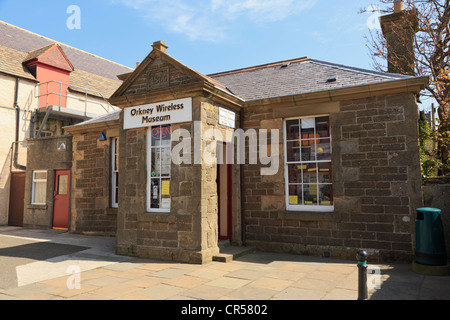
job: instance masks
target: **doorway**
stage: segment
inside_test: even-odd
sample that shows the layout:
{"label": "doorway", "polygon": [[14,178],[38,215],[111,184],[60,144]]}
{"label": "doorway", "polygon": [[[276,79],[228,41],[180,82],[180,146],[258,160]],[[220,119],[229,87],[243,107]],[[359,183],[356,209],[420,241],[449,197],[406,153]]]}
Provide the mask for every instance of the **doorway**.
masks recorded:
{"label": "doorway", "polygon": [[55,172],[55,180],[53,206],[53,229],[58,229],[67,230],[69,226],[69,211],[70,189],[70,170],[59,170]]}
{"label": "doorway", "polygon": [[26,173],[11,173],[10,195],[9,210],[8,225],[12,226],[23,227],[24,211],[25,186]]}
{"label": "doorway", "polygon": [[233,237],[232,232],[232,191],[232,169],[233,167],[227,153],[227,144],[222,142],[218,142],[217,159],[218,157],[217,171],[218,208],[218,220],[219,240],[227,240],[232,241]]}

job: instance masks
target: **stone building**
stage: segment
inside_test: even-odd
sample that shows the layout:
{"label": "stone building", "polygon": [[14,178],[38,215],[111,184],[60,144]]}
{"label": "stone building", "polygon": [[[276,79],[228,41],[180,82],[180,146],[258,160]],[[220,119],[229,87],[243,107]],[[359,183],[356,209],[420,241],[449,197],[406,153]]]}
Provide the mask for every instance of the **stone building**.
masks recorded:
{"label": "stone building", "polygon": [[[165,43],[155,42],[153,50],[134,72],[121,76],[124,82],[109,101],[124,111],[117,114],[111,138],[119,140],[119,167],[117,223],[118,254],[197,263],[209,262],[219,252],[218,239],[228,240],[237,245],[252,245],[264,250],[353,258],[357,248],[365,248],[381,260],[407,260],[413,256],[415,209],[422,205],[420,165],[418,146],[418,111],[416,98],[426,85],[428,78],[374,72],[306,58],[295,59],[205,76],[169,56]],[[90,143],[74,135],[74,151],[79,146],[98,145],[87,154],[106,152],[95,139],[105,131],[100,129],[93,133]],[[82,198],[71,201],[75,206],[83,204]],[[91,192],[102,187],[93,184]]]}
{"label": "stone building", "polygon": [[[265,250],[355,259],[355,251],[364,248],[381,261],[411,260],[414,254],[414,230],[415,210],[422,206],[422,196],[418,136],[418,116],[417,97],[428,83],[429,78],[371,71],[303,57],[209,75],[204,75],[171,57],[166,44],[159,41],[153,44],[153,49],[134,71],[117,75],[122,82],[108,100],[118,111],[63,128],[70,136],[47,142],[31,140],[30,153],[47,148],[51,158],[45,165],[63,170],[62,179],[70,178],[70,187],[62,189],[62,195],[68,195],[68,229],[73,233],[116,235],[118,254],[191,263],[207,263],[220,253],[219,242],[225,241],[237,246],[253,246]],[[45,164],[32,157],[27,168],[34,171],[29,183],[40,183],[39,168]],[[60,177],[56,174],[53,183],[47,186],[47,193],[60,194],[56,184]],[[53,216],[48,212],[35,215],[49,219]]]}

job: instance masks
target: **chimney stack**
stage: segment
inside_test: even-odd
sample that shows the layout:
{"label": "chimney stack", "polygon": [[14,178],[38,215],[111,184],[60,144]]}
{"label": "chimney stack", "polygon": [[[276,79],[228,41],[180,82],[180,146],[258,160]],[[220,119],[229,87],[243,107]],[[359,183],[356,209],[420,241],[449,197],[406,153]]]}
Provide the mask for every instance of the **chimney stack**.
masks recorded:
{"label": "chimney stack", "polygon": [[163,42],[161,41],[156,41],[158,42],[154,42],[152,46],[154,50],[155,49],[156,49],[164,53],[167,53],[168,46]]}
{"label": "chimney stack", "polygon": [[407,10],[405,8],[405,2],[401,0],[394,2],[394,13],[380,17],[380,22],[383,34],[386,40],[387,48],[388,72],[392,73],[410,75],[415,75],[415,64],[414,41],[414,37],[418,30],[418,13],[417,9]]}
{"label": "chimney stack", "polygon": [[405,4],[403,0],[396,0],[398,1],[394,1],[394,13],[398,13],[404,11],[405,9]]}

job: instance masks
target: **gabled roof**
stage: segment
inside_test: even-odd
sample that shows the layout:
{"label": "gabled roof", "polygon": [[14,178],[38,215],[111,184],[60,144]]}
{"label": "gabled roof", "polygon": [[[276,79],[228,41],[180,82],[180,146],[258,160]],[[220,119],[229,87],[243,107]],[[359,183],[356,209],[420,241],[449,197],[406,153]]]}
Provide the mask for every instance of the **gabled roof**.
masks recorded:
{"label": "gabled roof", "polygon": [[350,67],[303,57],[304,58],[283,61],[242,69],[213,74],[208,76],[226,85],[229,91],[247,101],[309,93],[355,86],[373,84],[409,78],[413,77],[394,74],[384,73],[357,68]]}
{"label": "gabled roof", "polygon": [[26,63],[36,59],[47,51],[51,48],[56,45],[56,43],[52,43],[52,44],[43,47],[35,50],[36,51],[29,52],[25,59],[24,59],[23,63],[27,64]]}
{"label": "gabled roof", "polygon": [[56,43],[60,45],[71,62],[75,69],[81,69],[81,70],[114,80],[117,80],[117,75],[132,72],[133,69],[119,64],[84,51],[56,41],[43,36],[4,22],[0,20],[0,45],[22,52],[28,53],[40,48]]}
{"label": "gabled roof", "polygon": [[[118,75],[131,72],[133,69],[119,64],[45,37],[12,25],[0,20],[0,73],[3,73],[35,81],[37,81],[27,68],[23,66],[23,61],[29,61],[43,53],[56,44],[58,44],[75,70],[71,75],[71,85],[88,88],[99,92],[107,98],[123,83],[117,77]],[[95,88],[91,87],[93,84]]]}
{"label": "gabled roof", "polygon": [[26,64],[34,62],[32,61],[37,61],[71,72],[75,69],[74,68],[69,59],[68,59],[60,45],[56,43],[44,47],[36,50],[29,53],[22,63]]}
{"label": "gabled roof", "polygon": [[199,81],[203,81],[208,82],[222,89],[222,90],[226,90],[226,86],[215,79],[211,77],[204,75],[199,72],[195,70],[190,68],[177,60],[166,53],[158,49],[154,48],[146,58],[139,65],[134,72],[129,75],[125,74],[120,76],[125,80],[121,86],[117,90],[111,98],[120,97],[133,83],[147,68],[156,58],[161,58],[170,64],[176,67],[181,70],[186,74]]}

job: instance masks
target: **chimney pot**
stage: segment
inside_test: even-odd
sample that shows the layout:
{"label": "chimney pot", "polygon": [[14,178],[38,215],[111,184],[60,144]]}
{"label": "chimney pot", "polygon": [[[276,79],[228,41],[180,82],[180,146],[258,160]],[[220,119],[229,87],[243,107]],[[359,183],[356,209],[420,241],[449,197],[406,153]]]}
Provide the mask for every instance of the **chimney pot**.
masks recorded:
{"label": "chimney pot", "polygon": [[405,11],[405,4],[403,0],[398,0],[400,1],[395,1],[394,4],[394,13],[398,13],[404,11]]}
{"label": "chimney pot", "polygon": [[165,53],[167,53],[168,46],[162,41],[156,41],[158,42],[154,42],[152,46],[154,50],[155,49],[156,49]]}

